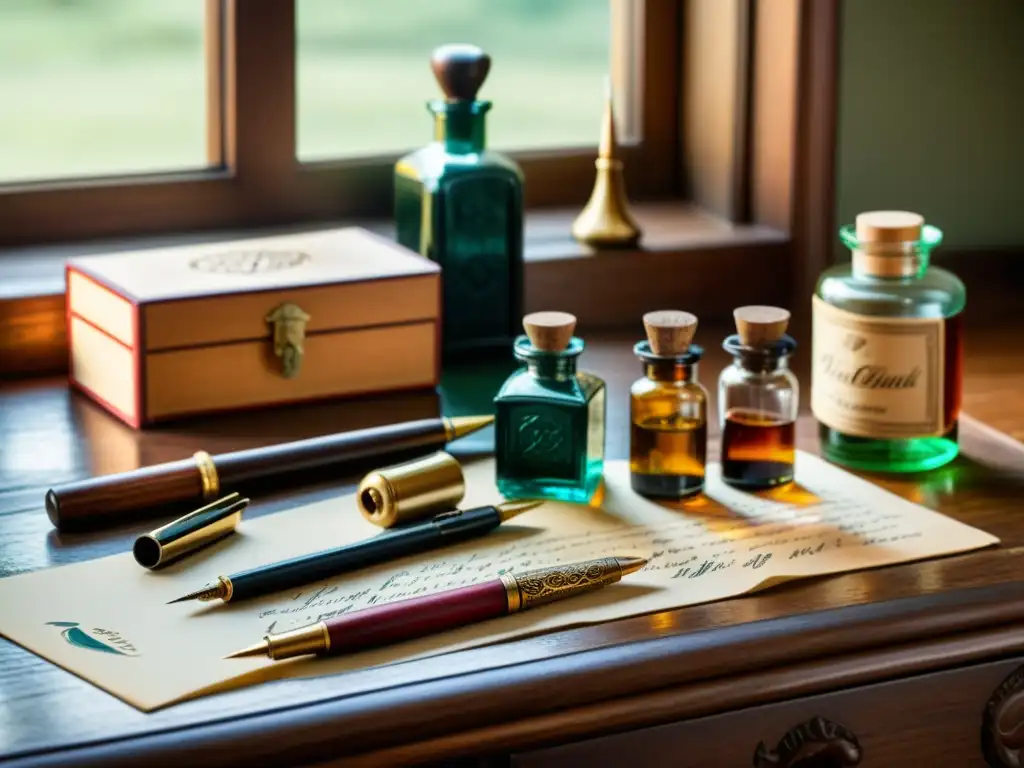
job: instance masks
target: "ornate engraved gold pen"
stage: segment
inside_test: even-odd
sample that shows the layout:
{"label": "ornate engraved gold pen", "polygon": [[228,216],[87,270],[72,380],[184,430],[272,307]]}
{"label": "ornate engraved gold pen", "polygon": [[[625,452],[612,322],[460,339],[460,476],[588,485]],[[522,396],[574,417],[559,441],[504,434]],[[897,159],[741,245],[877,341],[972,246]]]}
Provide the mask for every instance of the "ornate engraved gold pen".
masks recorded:
{"label": "ornate engraved gold pen", "polygon": [[643,567],[648,560],[636,557],[607,557],[599,559],[538,569],[519,574],[507,573],[492,581],[372,607],[289,631],[265,636],[262,642],[230,654],[227,658],[267,656],[276,661],[302,655],[330,655],[356,651],[408,640],[507,615],[595,590],[614,583]]}

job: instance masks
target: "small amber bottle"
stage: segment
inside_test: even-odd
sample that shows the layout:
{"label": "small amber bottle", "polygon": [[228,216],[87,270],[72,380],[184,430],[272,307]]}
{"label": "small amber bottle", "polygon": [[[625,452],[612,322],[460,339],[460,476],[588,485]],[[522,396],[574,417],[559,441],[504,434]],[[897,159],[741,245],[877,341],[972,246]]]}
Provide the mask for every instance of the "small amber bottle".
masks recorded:
{"label": "small amber bottle", "polygon": [[630,431],[630,462],[631,486],[638,494],[651,498],[678,499],[697,493],[704,487],[707,431],[707,392],[697,379],[698,364],[703,354],[702,348],[691,343],[699,321],[693,314],[677,311],[659,311],[644,315],[643,320],[648,340],[637,343],[633,350],[643,364],[645,375],[633,384],[630,391],[631,426]]}
{"label": "small amber bottle", "polygon": [[722,479],[730,486],[754,490],[770,488],[793,481],[795,457],[795,427],[799,404],[799,391],[796,377],[789,369],[788,361],[796,347],[796,342],[786,334],[790,313],[784,309],[762,306],[746,306],[733,311],[738,333],[726,338],[722,347],[734,357],[733,363],[722,371],[719,382],[719,408],[722,433]]}

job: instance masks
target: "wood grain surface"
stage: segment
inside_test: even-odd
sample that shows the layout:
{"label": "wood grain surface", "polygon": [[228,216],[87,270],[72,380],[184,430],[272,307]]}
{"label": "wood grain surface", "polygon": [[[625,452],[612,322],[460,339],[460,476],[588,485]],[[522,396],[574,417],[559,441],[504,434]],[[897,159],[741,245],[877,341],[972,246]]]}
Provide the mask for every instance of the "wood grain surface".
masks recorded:
{"label": "wood grain surface", "polygon": [[[1024,521],[1018,509],[1024,478],[1024,403],[1017,394],[1024,366],[1013,332],[967,327],[965,401],[961,458],[946,468],[915,477],[871,479],[904,496],[1002,538],[1002,546],[986,551],[796,583],[750,596],[521,640],[432,659],[312,680],[278,682],[193,701],[146,715],[7,641],[0,641],[0,761],[20,765],[131,765],[150,762],[202,765],[332,764],[346,756],[365,764],[404,763],[509,753],[736,710],[1024,655],[1024,583],[1021,579]],[[226,451],[392,421],[482,410],[507,364],[447,371],[440,394],[406,395],[181,423],[146,432],[133,432],[57,381],[11,384],[0,387],[0,576],[127,551],[136,533],[157,526],[165,517],[94,534],[57,535],[42,509],[43,491],[52,483],[190,456],[195,450]],[[581,364],[608,381],[608,451],[614,459],[627,455],[628,386],[641,372],[630,348],[643,332],[590,337]],[[254,499],[251,515],[271,514],[352,486],[358,477],[321,479],[296,491],[269,490]],[[718,346],[728,328],[700,327],[696,340],[708,350],[699,372],[714,404],[717,375],[728,360]],[[801,448],[816,451],[815,427],[804,411],[797,434]],[[458,452],[486,450],[490,431],[468,438]],[[783,732],[776,725],[756,737],[774,746]],[[801,381],[806,383],[806,344],[795,356]],[[708,456],[717,457],[716,428]]]}

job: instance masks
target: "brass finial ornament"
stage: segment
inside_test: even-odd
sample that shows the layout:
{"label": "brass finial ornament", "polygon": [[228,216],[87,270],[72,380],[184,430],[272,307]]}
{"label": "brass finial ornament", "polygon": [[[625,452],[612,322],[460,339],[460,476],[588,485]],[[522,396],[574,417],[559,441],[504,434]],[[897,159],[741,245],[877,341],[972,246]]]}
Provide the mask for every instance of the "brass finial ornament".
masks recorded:
{"label": "brass finial ornament", "polygon": [[595,184],[588,203],[573,223],[572,234],[577,241],[598,248],[630,247],[636,245],[642,232],[629,211],[622,171],[623,163],[617,156],[616,130],[611,89],[609,84],[607,91],[600,144],[595,166],[597,171]]}

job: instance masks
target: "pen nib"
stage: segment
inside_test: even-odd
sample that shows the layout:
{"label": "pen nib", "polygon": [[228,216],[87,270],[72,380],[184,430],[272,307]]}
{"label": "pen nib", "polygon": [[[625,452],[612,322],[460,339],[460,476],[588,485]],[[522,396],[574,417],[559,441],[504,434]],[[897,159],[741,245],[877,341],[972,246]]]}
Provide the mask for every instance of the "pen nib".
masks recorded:
{"label": "pen nib", "polygon": [[640,557],[615,557],[623,576],[630,574],[640,569],[647,564],[648,560]]}
{"label": "pen nib", "polygon": [[268,652],[268,645],[265,640],[262,642],[248,647],[232,653],[224,657],[225,659],[262,656],[266,656]]}
{"label": "pen nib", "polygon": [[511,501],[497,505],[502,522],[504,522],[525,512],[536,508],[542,505],[544,501]]}
{"label": "pen nib", "polygon": [[222,597],[222,588],[220,582],[206,586],[201,589],[170,601],[166,604],[172,604],[180,602],[195,600],[208,601]]}
{"label": "pen nib", "polygon": [[489,425],[494,422],[495,416],[466,416],[464,417],[452,417],[445,420],[445,425],[447,441],[449,442],[477,431]]}

